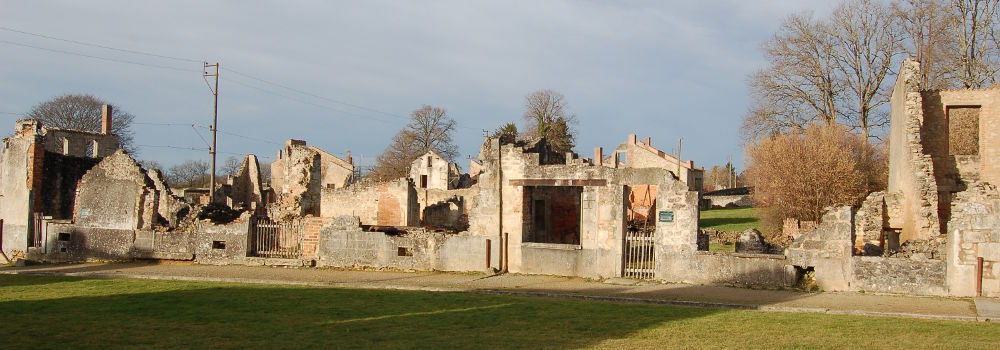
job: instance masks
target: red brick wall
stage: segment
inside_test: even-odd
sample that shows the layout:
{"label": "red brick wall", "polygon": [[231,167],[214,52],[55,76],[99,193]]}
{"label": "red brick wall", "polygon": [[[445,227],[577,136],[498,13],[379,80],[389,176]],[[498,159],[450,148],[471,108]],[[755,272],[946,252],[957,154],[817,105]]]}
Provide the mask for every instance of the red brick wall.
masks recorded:
{"label": "red brick wall", "polygon": [[321,228],[327,224],[333,221],[334,218],[316,217],[310,216],[303,219],[303,231],[302,254],[303,259],[317,259],[318,241]]}

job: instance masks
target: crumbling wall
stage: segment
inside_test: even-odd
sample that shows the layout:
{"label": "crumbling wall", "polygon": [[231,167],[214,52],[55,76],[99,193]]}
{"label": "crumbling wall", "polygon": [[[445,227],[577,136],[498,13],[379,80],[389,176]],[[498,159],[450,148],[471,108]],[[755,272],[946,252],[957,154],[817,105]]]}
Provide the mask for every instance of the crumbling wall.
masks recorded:
{"label": "crumbling wall", "polygon": [[[427,271],[431,270],[452,271],[480,271],[485,269],[485,239],[476,235],[431,233],[418,229],[411,229],[404,235],[391,235],[381,232],[373,232],[363,231],[357,218],[349,216],[340,216],[322,228],[320,234],[317,266],[368,268]],[[494,255],[498,251],[494,247]]]}
{"label": "crumbling wall", "polygon": [[983,258],[982,296],[996,297],[1000,296],[1000,194],[995,186],[978,182],[965,191],[957,194],[952,211],[952,219],[949,225],[950,230],[946,242],[947,280],[950,294],[956,296],[975,296],[977,258]]}
{"label": "crumbling wall", "polygon": [[84,175],[80,182],[77,198],[77,207],[73,222],[80,226],[97,228],[126,230],[151,228],[157,217],[158,200],[154,185],[141,168],[132,158],[122,151],[118,152],[104,159]]}
{"label": "crumbling wall", "polygon": [[855,218],[855,235],[854,248],[855,254],[860,255],[878,256],[883,254],[884,249],[884,241],[883,232],[884,228],[887,224],[887,217],[885,199],[885,192],[875,192],[868,195],[856,213]]}
{"label": "crumbling wall", "polygon": [[3,139],[2,157],[0,155],[0,219],[3,219],[3,229],[2,246],[5,254],[9,257],[14,256],[15,251],[22,253],[27,251],[28,231],[31,224],[32,194],[30,167],[34,148],[33,138],[8,137]]}
{"label": "crumbling wall", "polygon": [[852,209],[848,206],[827,209],[819,225],[815,231],[804,234],[794,241],[787,250],[788,261],[791,265],[804,269],[810,267],[814,268],[816,281],[819,287],[828,291],[838,291],[851,290],[850,282],[853,276],[852,255],[854,222]]}
{"label": "crumbling wall", "polygon": [[229,206],[235,209],[238,208],[244,210],[255,211],[264,205],[263,191],[259,163],[257,157],[252,154],[248,154],[236,173],[231,180],[229,197],[230,201]]}
{"label": "crumbling wall", "polygon": [[[272,166],[272,177],[279,176],[274,183],[275,189],[279,196],[278,206],[279,210],[278,218],[312,215],[319,216],[321,208],[322,170],[319,153],[302,143],[291,143],[286,146],[286,153],[283,158],[276,161]],[[273,172],[275,168],[281,168],[279,172]]]}
{"label": "crumbling wall", "polygon": [[889,194],[900,193],[900,217],[889,217],[889,224],[892,228],[900,230],[900,241],[925,239],[938,235],[940,228],[938,210],[938,187],[935,179],[933,162],[930,156],[924,153],[921,129],[924,123],[923,102],[919,84],[919,64],[912,60],[904,60],[890,99],[890,128],[889,167],[890,171],[888,189]]}
{"label": "crumbling wall", "polygon": [[[481,191],[476,185],[472,187],[448,190],[416,189],[417,196],[416,200],[419,206],[421,225],[456,229],[463,230],[468,229],[469,216],[471,206],[477,204],[476,197]],[[428,212],[429,206],[433,208]]]}

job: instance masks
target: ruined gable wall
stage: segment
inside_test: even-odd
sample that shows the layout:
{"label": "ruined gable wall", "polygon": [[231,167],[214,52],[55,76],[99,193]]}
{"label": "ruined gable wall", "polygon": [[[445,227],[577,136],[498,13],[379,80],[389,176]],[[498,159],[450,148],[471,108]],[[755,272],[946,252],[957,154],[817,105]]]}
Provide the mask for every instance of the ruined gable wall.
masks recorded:
{"label": "ruined gable wall", "polygon": [[[421,176],[427,175],[427,189],[447,190],[450,189],[449,184],[449,163],[443,158],[437,155],[432,152],[428,152],[414,160],[411,164],[410,173],[410,177],[418,188],[420,187]],[[430,166],[428,166],[428,159],[430,159]]]}
{"label": "ruined gable wall", "polygon": [[348,185],[353,176],[354,166],[342,159],[320,149],[315,147],[310,147],[320,155],[320,160],[322,169],[321,173],[322,181],[322,187],[325,188],[332,186],[336,188],[343,188]]}
{"label": "ruined gable wall", "polygon": [[79,226],[127,230],[132,229],[149,228],[154,220],[153,214],[157,213],[155,191],[150,191],[154,186],[136,162],[124,152],[120,151],[103,160],[83,176],[79,186],[74,221]]}
{"label": "ruined gable wall", "polygon": [[890,208],[890,212],[899,212],[902,217],[890,217],[889,223],[892,228],[900,229],[900,242],[915,239],[925,239],[937,235],[939,230],[937,187],[933,170],[933,163],[931,157],[923,152],[923,142],[921,136],[921,130],[924,120],[922,98],[919,85],[919,65],[916,61],[904,60],[890,99],[890,168],[888,191],[890,195],[897,193],[901,194],[899,204],[901,209]]}
{"label": "ruined gable wall", "polygon": [[233,179],[231,190],[232,207],[243,207],[249,209],[254,209],[263,205],[261,178],[258,160],[255,155],[249,154],[244,160]]}

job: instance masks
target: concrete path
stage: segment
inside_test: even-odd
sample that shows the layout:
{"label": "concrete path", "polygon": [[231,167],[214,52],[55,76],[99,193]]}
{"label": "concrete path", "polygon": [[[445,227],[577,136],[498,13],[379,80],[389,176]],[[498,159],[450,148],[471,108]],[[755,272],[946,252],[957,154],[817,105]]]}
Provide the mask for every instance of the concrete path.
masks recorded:
{"label": "concrete path", "polygon": [[[0,274],[47,274],[112,278],[136,278],[303,285],[345,288],[470,292],[475,293],[536,296],[748,309],[785,312],[808,312],[973,321],[1000,318],[1000,301],[993,299],[982,299],[975,302],[971,299],[824,292],[814,293],[786,290],[764,290],[707,285],[669,284],[621,279],[598,281],[567,277],[510,274],[494,276],[478,273],[369,271],[316,268],[298,268],[231,266],[217,266],[170,262],[166,263],[136,263],[45,265],[0,268]],[[977,305],[986,305],[983,311],[977,314]]]}

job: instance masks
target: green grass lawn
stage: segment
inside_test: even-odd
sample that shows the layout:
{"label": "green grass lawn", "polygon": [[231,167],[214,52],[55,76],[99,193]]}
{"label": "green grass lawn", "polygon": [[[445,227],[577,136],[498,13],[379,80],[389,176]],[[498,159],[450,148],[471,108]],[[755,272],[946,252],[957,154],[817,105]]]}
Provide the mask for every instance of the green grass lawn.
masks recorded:
{"label": "green grass lawn", "polygon": [[736,232],[741,232],[747,229],[752,228],[758,229],[759,219],[757,215],[757,208],[749,207],[747,208],[715,209],[705,210],[701,211],[701,216],[699,224],[701,228],[713,228],[721,231]]}
{"label": "green grass lawn", "polygon": [[993,348],[1000,337],[1000,329],[993,324],[834,315],[766,312],[489,295],[375,290],[355,290],[311,287],[117,279],[81,279],[68,277],[0,275],[0,343],[10,349],[119,348],[457,348],[700,348],[707,347],[748,348],[796,347],[817,348],[937,348],[980,349]]}

